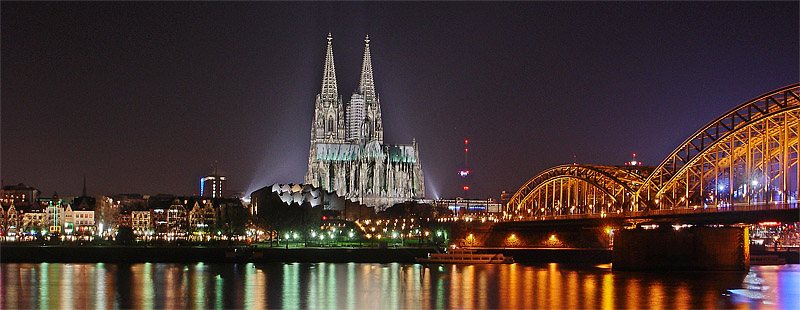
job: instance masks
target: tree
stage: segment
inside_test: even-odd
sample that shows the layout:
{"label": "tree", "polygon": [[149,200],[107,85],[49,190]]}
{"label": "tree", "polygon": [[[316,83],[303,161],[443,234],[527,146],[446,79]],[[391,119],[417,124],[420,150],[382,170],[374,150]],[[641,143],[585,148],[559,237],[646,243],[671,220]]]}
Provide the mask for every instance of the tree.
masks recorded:
{"label": "tree", "polygon": [[126,245],[130,244],[135,240],[135,236],[133,231],[131,227],[127,226],[120,226],[117,233],[116,240],[117,243]]}

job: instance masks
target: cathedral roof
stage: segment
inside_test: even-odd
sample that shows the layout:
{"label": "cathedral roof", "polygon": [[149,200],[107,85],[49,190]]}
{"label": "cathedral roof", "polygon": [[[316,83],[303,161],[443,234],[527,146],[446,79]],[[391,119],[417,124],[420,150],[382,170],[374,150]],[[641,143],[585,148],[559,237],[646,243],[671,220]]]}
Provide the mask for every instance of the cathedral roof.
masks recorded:
{"label": "cathedral roof", "polygon": [[411,145],[387,145],[386,147],[387,151],[390,161],[395,162],[412,163],[416,163],[416,153],[414,147]]}
{"label": "cathedral roof", "polygon": [[383,155],[382,147],[378,141],[372,141],[368,143],[367,143],[364,148],[364,155],[367,157],[378,157]]}
{"label": "cathedral roof", "polygon": [[362,154],[360,146],[356,144],[338,143],[321,143],[316,145],[316,160],[339,161],[357,160]]}

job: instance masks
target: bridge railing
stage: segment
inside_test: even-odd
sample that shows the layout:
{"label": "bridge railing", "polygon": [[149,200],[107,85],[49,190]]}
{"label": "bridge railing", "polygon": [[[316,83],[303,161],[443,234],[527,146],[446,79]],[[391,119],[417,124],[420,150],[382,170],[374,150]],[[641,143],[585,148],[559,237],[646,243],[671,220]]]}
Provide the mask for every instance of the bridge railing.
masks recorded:
{"label": "bridge railing", "polygon": [[796,209],[798,208],[798,202],[791,202],[787,203],[760,203],[754,204],[750,203],[728,204],[724,204],[709,206],[693,206],[669,209],[657,209],[645,211],[632,212],[630,216],[635,217],[654,215],[671,215],[690,214],[705,213],[728,212],[756,211],[767,210]]}
{"label": "bridge railing", "polygon": [[674,215],[695,214],[708,213],[731,212],[757,211],[768,210],[797,209],[800,205],[799,201],[785,203],[766,203],[750,204],[746,203],[732,204],[725,204],[710,206],[693,206],[668,209],[658,209],[643,211],[637,211],[621,213],[615,213],[570,214],[527,217],[518,219],[524,221],[566,220],[575,219],[606,218],[630,218],[651,216],[658,215]]}

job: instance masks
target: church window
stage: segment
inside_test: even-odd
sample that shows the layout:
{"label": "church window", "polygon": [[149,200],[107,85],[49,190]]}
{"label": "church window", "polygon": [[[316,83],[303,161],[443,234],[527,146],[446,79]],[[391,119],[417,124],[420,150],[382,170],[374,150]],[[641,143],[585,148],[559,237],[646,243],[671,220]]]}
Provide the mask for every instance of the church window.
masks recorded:
{"label": "church window", "polygon": [[328,121],[328,131],[331,132],[334,130],[333,121],[333,117],[331,116],[329,116]]}

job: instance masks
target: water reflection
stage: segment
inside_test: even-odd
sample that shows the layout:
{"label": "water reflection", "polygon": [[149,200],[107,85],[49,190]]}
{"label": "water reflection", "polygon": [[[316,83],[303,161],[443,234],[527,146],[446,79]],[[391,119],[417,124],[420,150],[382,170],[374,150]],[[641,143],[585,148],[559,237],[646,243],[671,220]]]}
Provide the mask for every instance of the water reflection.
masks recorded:
{"label": "water reflection", "polygon": [[278,308],[292,309],[315,308],[353,309],[466,308],[638,309],[751,308],[791,308],[800,297],[800,266],[753,267],[751,272],[759,277],[769,289],[760,300],[736,299],[726,292],[744,288],[745,274],[725,272],[683,273],[655,273],[611,272],[609,266],[574,266],[554,264],[536,265],[463,265],[363,264],[299,264],[50,264],[0,264],[0,309],[24,308],[87,309],[127,308],[144,309],[178,308],[251,309]]}

